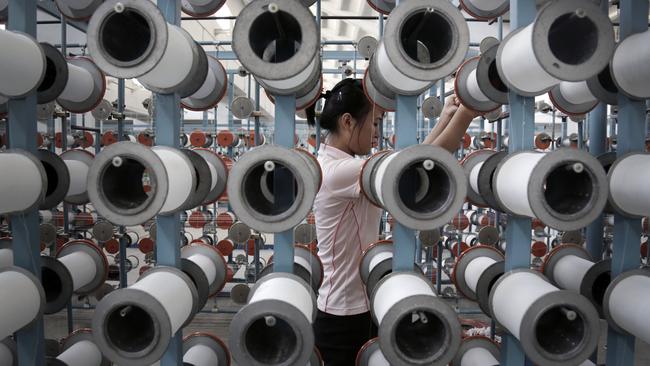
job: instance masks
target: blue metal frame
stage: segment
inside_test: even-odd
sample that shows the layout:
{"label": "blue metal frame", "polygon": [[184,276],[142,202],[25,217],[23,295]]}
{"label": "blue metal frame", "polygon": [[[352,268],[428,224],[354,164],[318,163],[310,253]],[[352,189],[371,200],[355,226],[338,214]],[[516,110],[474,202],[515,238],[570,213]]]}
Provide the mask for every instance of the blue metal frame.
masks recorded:
{"label": "blue metal frame", "polygon": [[[157,145],[168,146],[179,148],[179,138],[181,129],[181,120],[180,97],[175,94],[157,94],[155,100],[156,105],[155,112],[155,133]],[[181,231],[180,212],[169,215],[156,215],[157,230],[156,241],[156,259],[157,265],[180,267],[180,235]],[[168,348],[160,361],[160,366],[175,366],[181,364],[182,356],[182,329],[179,330],[170,341]],[[158,0],[158,6],[168,23],[176,25],[180,24],[180,0]]]}
{"label": "blue metal frame", "polygon": [[[619,111],[619,121],[625,121],[618,126],[617,157],[620,157],[630,152],[637,151],[644,151],[646,107],[645,101],[634,101],[619,93],[618,99]],[[624,272],[639,267],[639,243],[641,232],[640,219],[631,219],[616,213],[615,220],[612,265],[612,279]],[[633,34],[646,31],[648,27],[647,20],[649,5],[647,1],[629,0],[620,0],[620,16],[621,20],[620,33],[621,41]],[[607,357],[606,365],[611,366],[634,366],[634,354],[635,338],[628,334],[621,334],[610,328],[608,332]]]}
{"label": "blue metal frame", "polygon": [[[606,153],[607,105],[601,102],[588,116],[589,134],[589,151],[593,156],[597,156]],[[593,259],[598,260],[602,259],[603,243],[603,214],[586,228],[586,248]],[[607,1],[602,2],[607,5]]]}
{"label": "blue metal frame", "polygon": [[[295,114],[296,110],[296,100],[295,95],[285,96],[276,95],[275,98],[275,118],[274,143],[281,146],[292,149],[294,148]],[[274,271],[292,273],[294,260],[293,230],[289,230],[274,234]],[[276,192],[275,193],[283,196],[293,193],[288,191],[279,192],[278,189],[282,189],[286,188],[293,189],[293,185],[274,184]],[[275,179],[282,179],[281,173],[275,172]],[[280,197],[280,199],[285,198],[289,197]]]}
{"label": "blue metal frame", "polygon": [[[395,114],[395,150],[399,150],[418,143],[417,138],[417,106],[418,96],[409,96],[397,95],[397,106]],[[416,236],[414,230],[407,228],[396,221],[393,230],[393,243],[394,248],[393,265],[393,271],[412,271],[416,252]]]}
{"label": "blue metal frame", "polygon": [[[510,113],[509,124],[509,153],[532,149],[535,128],[534,111],[535,99],[520,96],[513,92],[509,92]],[[507,244],[505,262],[505,270],[509,271],[518,268],[528,268],[530,264],[531,218],[522,218],[510,216],[506,231],[506,240]],[[536,13],[536,5],[534,0],[510,0],[511,31],[528,25],[534,20]],[[501,364],[507,366],[524,365],[527,360],[518,340],[512,334],[507,334],[503,338],[501,357]]]}
{"label": "blue metal frame", "polygon": [[[41,275],[40,256],[39,220],[37,208],[23,214],[11,215],[13,244],[14,264],[31,272],[40,279]],[[8,103],[8,120],[7,124],[8,146],[12,148],[19,148],[35,154],[37,148],[35,138],[37,132],[36,111],[36,93],[34,92],[24,98],[11,100]],[[16,332],[18,362],[18,366],[25,366],[40,365],[44,363],[44,332],[43,319],[40,315],[32,325]],[[23,32],[36,37],[36,0],[10,0],[7,29]]]}

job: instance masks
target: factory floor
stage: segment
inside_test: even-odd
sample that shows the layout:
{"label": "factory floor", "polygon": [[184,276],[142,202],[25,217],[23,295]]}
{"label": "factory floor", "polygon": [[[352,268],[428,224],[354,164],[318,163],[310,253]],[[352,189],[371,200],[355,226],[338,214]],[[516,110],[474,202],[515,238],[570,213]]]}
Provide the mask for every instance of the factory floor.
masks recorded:
{"label": "factory floor", "polygon": [[[193,332],[209,332],[219,337],[227,344],[229,331],[229,325],[233,315],[232,313],[199,313],[195,317],[191,324],[184,328],[184,336]],[[45,337],[51,339],[61,339],[67,335],[67,323],[66,312],[63,311],[56,314],[45,316]],[[646,366],[650,365],[650,345],[637,340],[636,347],[635,366]],[[93,312],[92,310],[74,309],[74,328],[90,327]],[[602,320],[601,327],[601,334],[598,351],[598,365],[604,365],[606,356],[606,349],[605,342],[607,334],[606,327],[606,323]],[[469,321],[466,323],[476,322],[489,324],[490,319],[481,314],[467,314],[460,317]],[[476,309],[476,305],[470,301],[462,300],[449,300],[450,304],[455,308],[468,309]],[[236,305],[228,298],[218,298],[217,303],[221,309],[235,309]],[[215,304],[211,301],[206,306],[205,310],[210,310]],[[235,362],[232,366],[236,366]]]}

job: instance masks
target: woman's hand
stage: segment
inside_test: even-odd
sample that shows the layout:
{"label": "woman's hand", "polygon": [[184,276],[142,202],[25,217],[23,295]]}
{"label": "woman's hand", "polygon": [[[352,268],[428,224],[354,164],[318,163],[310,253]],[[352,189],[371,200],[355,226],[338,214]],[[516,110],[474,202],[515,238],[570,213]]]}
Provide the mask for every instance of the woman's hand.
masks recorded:
{"label": "woman's hand", "polygon": [[460,102],[458,98],[457,98],[455,94],[453,94],[446,98],[440,118],[449,121],[460,107]]}

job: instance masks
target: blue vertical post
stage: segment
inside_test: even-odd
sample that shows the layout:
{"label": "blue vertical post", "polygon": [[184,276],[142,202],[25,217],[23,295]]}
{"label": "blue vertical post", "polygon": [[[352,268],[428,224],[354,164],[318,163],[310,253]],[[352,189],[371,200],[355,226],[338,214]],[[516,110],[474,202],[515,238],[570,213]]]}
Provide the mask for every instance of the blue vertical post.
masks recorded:
{"label": "blue vertical post", "polygon": [[[155,99],[156,103],[155,128],[156,144],[178,148],[180,144],[179,138],[181,122],[180,97],[175,94],[157,94]],[[180,267],[180,235],[181,229],[179,212],[169,215],[157,215],[156,220],[157,224],[156,253],[156,260],[158,265]],[[167,350],[160,361],[160,366],[174,366],[182,364],[182,328],[171,339]],[[178,25],[180,24],[180,0],[158,0],[157,5],[168,23]]]}
{"label": "blue vertical post", "polygon": [[[14,259],[14,264],[33,273],[37,278],[41,278],[40,261],[40,239],[38,234],[39,222],[38,213],[36,209],[23,214],[11,215]],[[8,101],[8,147],[22,149],[35,154],[37,148],[35,138],[37,130],[36,113],[36,93],[34,92],[23,98]],[[40,365],[44,363],[44,333],[42,317],[38,317],[31,326],[16,332],[18,362],[18,366],[25,366]],[[7,29],[26,33],[36,37],[36,0],[10,0]]]}
{"label": "blue vertical post", "polygon": [[[409,146],[417,144],[417,96],[407,96],[397,95],[397,105],[395,117],[395,134],[396,138],[395,145],[395,150],[399,150]],[[414,230],[407,228],[400,223],[396,222],[393,229],[394,254],[393,261],[393,271],[412,271],[415,257],[416,247],[416,238]]]}
{"label": "blue vertical post", "polygon": [[[510,114],[509,123],[509,153],[532,149],[535,128],[534,111],[535,98],[523,97],[511,91],[509,95]],[[531,228],[531,220],[527,218],[509,217],[506,232],[506,239],[507,243],[505,265],[505,272],[518,268],[529,268],[530,260]],[[536,5],[534,0],[510,0],[511,31],[528,25],[534,20],[536,12]],[[501,358],[501,364],[507,366],[524,365],[527,360],[518,340],[508,333],[503,339]]]}
{"label": "blue vertical post", "polygon": [[[606,152],[607,105],[601,102],[589,115],[589,151],[593,156],[597,156]],[[603,214],[587,227],[586,242],[586,248],[593,259],[598,260],[602,259],[603,241]]]}
{"label": "blue vertical post", "polygon": [[[640,152],[644,150],[645,136],[645,116],[646,106],[645,101],[634,101],[619,93],[618,99],[619,111],[619,120],[625,122],[618,125],[617,157],[636,151]],[[639,254],[639,243],[641,232],[641,224],[640,219],[631,219],[616,213],[615,220],[612,265],[612,279],[624,272],[638,267],[640,263]],[[647,19],[649,6],[647,1],[628,0],[620,0],[620,36],[621,42],[627,37],[633,34],[646,31],[648,27]],[[608,332],[607,355],[607,366],[634,366],[634,352],[635,338],[631,335],[619,333],[610,328]]]}
{"label": "blue vertical post", "polygon": [[[294,145],[295,117],[296,105],[295,95],[285,96],[276,95],[275,98],[275,121],[274,138],[275,144],[292,149]],[[294,254],[293,237],[293,230],[289,230],[274,234],[274,272],[284,272],[293,273]],[[276,189],[284,187],[275,184]],[[280,178],[277,171],[275,179]],[[293,193],[291,192],[279,192],[282,194]],[[294,187],[289,183],[289,187],[285,186],[285,188]]]}

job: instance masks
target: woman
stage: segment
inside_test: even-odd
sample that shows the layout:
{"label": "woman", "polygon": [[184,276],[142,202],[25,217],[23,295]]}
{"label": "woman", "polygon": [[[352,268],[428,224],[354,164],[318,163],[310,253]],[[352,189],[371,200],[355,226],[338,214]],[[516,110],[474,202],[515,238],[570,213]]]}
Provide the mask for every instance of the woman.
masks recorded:
{"label": "woman", "polygon": [[[320,119],[320,126],[328,132],[326,141],[320,146],[318,159],[323,172],[323,184],[315,199],[314,208],[318,241],[318,254],[324,266],[324,276],[317,303],[318,313],[314,328],[317,345],[327,366],[347,366],[354,365],[357,352],[365,342],[376,335],[376,329],[371,318],[368,301],[358,270],[358,265],[363,251],[372,243],[378,240],[378,230],[382,210],[372,205],[361,192],[359,177],[365,160],[354,157],[368,155],[377,137],[377,125],[382,122],[384,112],[367,99],[360,80],[344,79],[322,97],[326,100]],[[438,123],[423,142],[443,147],[454,152],[459,146],[460,141],[475,114],[464,107],[452,96],[447,101]],[[314,125],[314,113],[312,109],[308,114],[309,123]]]}

